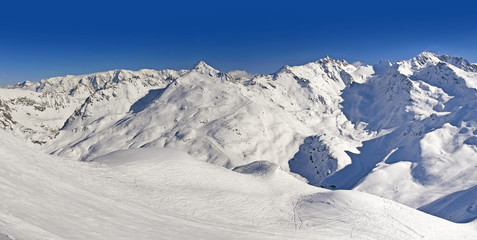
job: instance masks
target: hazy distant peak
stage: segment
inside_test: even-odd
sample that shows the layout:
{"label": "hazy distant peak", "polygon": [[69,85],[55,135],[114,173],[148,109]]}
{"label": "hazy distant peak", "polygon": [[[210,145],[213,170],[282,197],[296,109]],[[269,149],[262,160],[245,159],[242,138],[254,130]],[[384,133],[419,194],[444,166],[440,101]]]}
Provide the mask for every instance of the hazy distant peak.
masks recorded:
{"label": "hazy distant peak", "polygon": [[384,66],[392,66],[392,63],[388,60],[381,60],[375,65]]}
{"label": "hazy distant peak", "polygon": [[435,53],[429,52],[422,52],[415,57],[411,59],[397,62],[398,67],[398,71],[403,74],[408,76],[413,74],[413,71],[419,70],[431,66],[435,66],[439,64],[447,65],[451,65],[465,71],[472,72],[477,72],[477,66],[470,64],[467,60],[463,58],[450,56],[446,55],[439,55]]}
{"label": "hazy distant peak", "polygon": [[7,86],[6,88],[26,88],[35,84],[37,83],[34,83],[28,80],[25,80],[27,81],[17,83],[12,85]]}
{"label": "hazy distant peak", "polygon": [[[419,63],[424,65],[427,64],[436,64],[440,62],[445,62],[460,68],[467,68],[472,65],[465,59],[460,57],[456,57],[443,54],[444,55],[439,55],[434,53],[428,52],[422,52],[413,59],[413,60],[418,62]],[[464,70],[468,70],[470,69],[466,69]]]}
{"label": "hazy distant peak", "polygon": [[253,75],[245,71],[241,70],[234,70],[227,73],[230,77],[231,77],[235,79],[247,79],[247,80],[252,78],[253,76]]}
{"label": "hazy distant peak", "polygon": [[373,65],[373,70],[374,70],[376,74],[383,74],[389,70],[393,65],[390,61],[386,60],[380,60],[378,64]]}

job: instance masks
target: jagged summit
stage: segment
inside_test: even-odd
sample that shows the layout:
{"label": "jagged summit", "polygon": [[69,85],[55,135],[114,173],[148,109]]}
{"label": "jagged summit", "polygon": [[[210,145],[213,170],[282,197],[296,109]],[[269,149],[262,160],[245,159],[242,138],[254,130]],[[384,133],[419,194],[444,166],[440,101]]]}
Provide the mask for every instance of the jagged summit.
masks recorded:
{"label": "jagged summit", "polygon": [[204,74],[214,73],[216,74],[220,72],[221,71],[217,70],[209,65],[203,61],[199,61],[193,68],[191,71],[193,71]]}
{"label": "jagged summit", "polygon": [[428,52],[423,52],[419,54],[414,58],[412,59],[418,67],[419,66],[424,66],[430,64],[435,64],[439,62],[440,60],[438,55],[434,53]]}
{"label": "jagged summit", "polygon": [[401,73],[408,75],[413,71],[425,68],[429,66],[435,66],[439,64],[447,64],[469,72],[477,72],[477,67],[469,62],[464,58],[451,56],[445,54],[441,55],[435,53],[429,52],[422,52],[415,57],[411,59],[397,62],[397,64]]}
{"label": "jagged summit", "polygon": [[399,65],[407,65],[412,68],[417,69],[433,65],[436,65],[440,63],[447,63],[456,67],[464,69],[466,71],[474,71],[473,66],[476,64],[469,63],[465,58],[452,56],[444,54],[439,54],[431,52],[425,51],[412,58],[407,60],[398,61],[396,64]]}
{"label": "jagged summit", "polygon": [[208,69],[214,69],[204,61],[200,60],[202,61],[197,62],[194,66],[193,69],[196,70],[205,69],[203,68]]}
{"label": "jagged summit", "polygon": [[343,60],[337,60],[333,59],[328,56],[325,57],[318,60],[301,65],[292,66],[288,65],[286,65],[282,66],[279,70],[272,74],[275,76],[282,73],[293,73],[294,70],[299,69],[303,67],[310,68],[316,68],[318,67],[323,69],[327,69],[335,67],[341,68],[339,67],[345,67],[349,65],[347,61]]}
{"label": "jagged summit", "polygon": [[316,62],[322,64],[330,63],[337,64],[347,65],[348,64],[346,60],[342,60],[330,58],[328,55],[324,58],[322,58],[314,62]]}
{"label": "jagged summit", "polygon": [[417,55],[418,59],[419,57],[422,58],[431,58],[435,57],[437,58],[440,56],[437,54],[432,52],[426,51],[424,51]]}
{"label": "jagged summit", "polygon": [[424,60],[429,61],[434,61],[432,62],[441,61],[446,62],[459,67],[459,66],[468,65],[470,64],[467,60],[461,57],[457,57],[444,54],[438,54],[424,51],[416,56],[415,58]]}

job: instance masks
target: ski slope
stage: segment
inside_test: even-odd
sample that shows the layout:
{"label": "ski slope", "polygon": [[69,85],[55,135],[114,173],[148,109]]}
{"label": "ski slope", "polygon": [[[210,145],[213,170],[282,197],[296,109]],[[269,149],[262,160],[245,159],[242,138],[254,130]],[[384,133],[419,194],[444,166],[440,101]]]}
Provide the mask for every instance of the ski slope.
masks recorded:
{"label": "ski slope", "polygon": [[441,239],[472,239],[477,233],[475,224],[456,224],[421,212],[392,201],[364,193],[352,191],[331,191],[311,186],[293,177],[274,164],[267,162],[258,162],[239,167],[233,171],[198,160],[177,150],[152,148],[117,151],[98,158],[93,162],[81,162],[47,155],[34,150],[29,144],[1,130],[0,147],[0,189],[2,200],[0,207],[0,232],[12,239],[263,239],[327,239],[331,238],[388,239],[414,239],[418,238]]}

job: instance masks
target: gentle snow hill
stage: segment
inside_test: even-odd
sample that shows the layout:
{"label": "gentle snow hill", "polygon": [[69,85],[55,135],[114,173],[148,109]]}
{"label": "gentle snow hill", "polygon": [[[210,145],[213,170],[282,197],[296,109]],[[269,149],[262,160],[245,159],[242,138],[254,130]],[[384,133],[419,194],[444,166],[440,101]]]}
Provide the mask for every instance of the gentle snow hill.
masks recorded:
{"label": "gentle snow hill", "polygon": [[26,83],[0,90],[0,125],[41,146],[42,151],[59,156],[88,161],[118,150],[141,148],[173,148],[187,153],[197,159],[231,169],[261,160],[272,162],[285,171],[298,174],[312,185],[333,189],[351,189],[371,193],[458,222],[472,221],[477,215],[474,210],[475,200],[452,201],[460,196],[472,196],[471,191],[477,184],[477,178],[474,173],[477,163],[477,66],[461,58],[424,52],[412,59],[395,63],[384,61],[373,66],[353,64],[326,58],[300,66],[285,66],[274,74],[249,76],[241,72],[223,73],[200,61],[192,70],[172,71],[141,70],[137,71],[118,70],[94,74],[46,79],[38,83]]}
{"label": "gentle snow hill", "polygon": [[364,193],[352,191],[331,191],[313,187],[294,178],[271,163],[260,162],[241,167],[243,173],[234,172],[215,165],[196,160],[190,156],[177,150],[148,148],[117,151],[98,158],[92,163],[73,161],[41,153],[30,148],[29,144],[0,129],[0,192],[2,199],[0,211],[0,236],[16,239],[223,239],[328,239],[332,238],[387,239],[414,239],[418,238],[439,239],[472,239],[477,233],[475,226],[456,224],[424,213],[394,202]]}

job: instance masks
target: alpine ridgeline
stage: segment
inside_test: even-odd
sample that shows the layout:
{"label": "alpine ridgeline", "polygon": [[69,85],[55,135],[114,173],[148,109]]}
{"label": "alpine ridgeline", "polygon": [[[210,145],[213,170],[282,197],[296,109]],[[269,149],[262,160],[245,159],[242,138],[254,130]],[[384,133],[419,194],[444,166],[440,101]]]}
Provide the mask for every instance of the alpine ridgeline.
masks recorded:
{"label": "alpine ridgeline", "polygon": [[200,61],[192,70],[144,70],[136,71],[118,70],[86,75],[58,77],[43,80],[38,83],[26,82],[0,89],[0,126],[35,143],[45,152],[89,162],[119,149],[163,147],[177,149],[187,152],[196,158],[232,169],[260,160],[273,162],[283,169],[308,180],[310,184],[333,189],[355,189],[388,198],[456,222],[470,222],[477,217],[477,177],[474,173],[477,162],[477,66],[461,58],[424,52],[412,59],[395,63],[383,61],[373,66],[352,64],[327,58],[300,66],[286,66],[271,75],[251,75],[238,70],[231,74],[223,73]]}

